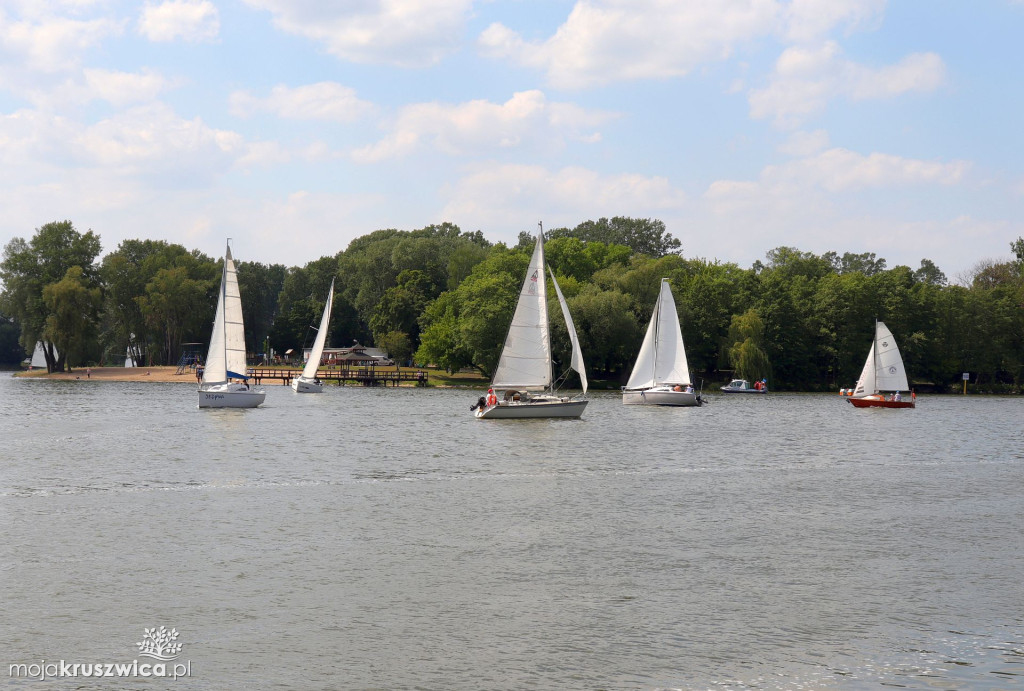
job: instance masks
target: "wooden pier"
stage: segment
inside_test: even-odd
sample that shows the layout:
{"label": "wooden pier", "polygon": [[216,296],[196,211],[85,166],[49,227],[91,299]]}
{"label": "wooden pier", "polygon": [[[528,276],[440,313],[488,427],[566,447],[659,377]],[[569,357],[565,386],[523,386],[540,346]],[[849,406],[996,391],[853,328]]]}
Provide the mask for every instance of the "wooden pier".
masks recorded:
{"label": "wooden pier", "polygon": [[[427,372],[420,370],[413,371],[377,368],[322,368],[317,373],[317,377],[324,383],[336,382],[341,387],[350,383],[365,386],[397,386],[407,382],[420,386],[427,386]],[[265,381],[280,380],[282,384],[288,386],[294,378],[301,374],[301,369],[249,368],[248,373],[257,386]]]}

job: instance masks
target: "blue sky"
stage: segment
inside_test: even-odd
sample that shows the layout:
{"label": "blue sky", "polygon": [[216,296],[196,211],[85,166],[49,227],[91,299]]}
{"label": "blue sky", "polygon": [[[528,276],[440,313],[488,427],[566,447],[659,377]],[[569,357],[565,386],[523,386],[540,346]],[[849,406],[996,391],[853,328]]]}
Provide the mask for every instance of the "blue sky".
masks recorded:
{"label": "blue sky", "polygon": [[410,230],[447,220],[496,242],[515,242],[518,233],[616,215],[661,219],[682,242],[685,256],[736,262],[745,267],[783,244],[814,252],[874,252],[891,266],[931,259],[954,281],[983,261],[1009,259],[1009,243],[1024,233],[1024,79],[1024,0],[369,0],[149,0],[1,0],[0,16],[0,243],[30,235],[45,222],[68,219],[101,235],[106,252],[128,238],[163,238],[219,257],[229,236],[238,259],[299,265],[344,249],[353,238],[384,227]]}

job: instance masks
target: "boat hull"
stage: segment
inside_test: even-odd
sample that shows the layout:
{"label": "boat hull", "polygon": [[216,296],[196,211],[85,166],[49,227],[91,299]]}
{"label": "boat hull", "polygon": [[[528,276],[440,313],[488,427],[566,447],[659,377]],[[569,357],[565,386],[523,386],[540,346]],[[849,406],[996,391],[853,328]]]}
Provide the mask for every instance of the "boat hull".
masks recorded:
{"label": "boat hull", "polygon": [[724,386],[719,388],[723,393],[738,394],[764,394],[768,393],[768,389],[759,389],[761,390],[750,388],[747,389],[731,388]]}
{"label": "boat hull", "polygon": [[198,408],[256,408],[264,402],[266,393],[260,390],[230,389],[222,389],[217,388],[208,390],[200,389],[198,393]]}
{"label": "boat hull", "polygon": [[323,389],[323,385],[313,380],[305,379],[301,377],[294,377],[291,383],[291,388],[297,393],[322,393]]}
{"label": "boat hull", "polygon": [[863,397],[859,398],[850,398],[846,399],[856,408],[867,408],[871,407],[884,408],[916,408],[915,402],[913,399],[905,401],[896,401],[890,400],[880,397]]}
{"label": "boat hull", "polygon": [[476,410],[475,416],[480,419],[527,419],[550,418],[579,418],[588,404],[588,400],[538,400],[537,399],[521,402],[507,402],[503,401],[495,405]]}
{"label": "boat hull", "polygon": [[693,407],[700,406],[702,401],[699,395],[693,392],[677,391],[669,389],[647,389],[635,391],[623,391],[622,399],[623,405],[651,405],[662,406]]}

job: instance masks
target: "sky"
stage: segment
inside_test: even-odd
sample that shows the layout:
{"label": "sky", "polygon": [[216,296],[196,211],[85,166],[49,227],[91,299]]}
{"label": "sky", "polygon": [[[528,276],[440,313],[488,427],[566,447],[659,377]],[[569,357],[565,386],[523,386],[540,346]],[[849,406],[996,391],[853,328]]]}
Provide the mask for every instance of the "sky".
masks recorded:
{"label": "sky", "polygon": [[229,237],[236,259],[298,266],[345,249],[352,239],[379,229],[413,230],[444,221],[513,245],[521,232],[616,216],[660,219],[682,243],[683,255],[749,266],[776,246],[811,252],[873,252],[891,267],[930,259],[952,279],[984,261],[1009,261],[1011,242],[1024,234],[1024,0],[326,0],[0,0],[0,243],[31,236],[44,223],[65,220],[100,235],[105,254],[127,239],[163,239],[219,258]]}

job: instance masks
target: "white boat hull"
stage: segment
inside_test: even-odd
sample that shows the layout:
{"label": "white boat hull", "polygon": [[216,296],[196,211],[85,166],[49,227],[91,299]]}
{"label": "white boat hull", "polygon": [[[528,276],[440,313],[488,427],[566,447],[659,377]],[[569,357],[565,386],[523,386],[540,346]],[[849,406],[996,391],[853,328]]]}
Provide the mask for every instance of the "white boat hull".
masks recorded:
{"label": "white boat hull", "polygon": [[696,392],[675,391],[667,389],[648,389],[633,391],[623,391],[623,405],[647,405],[693,407],[700,406],[702,402],[700,397]]}
{"label": "white boat hull", "polygon": [[476,417],[482,419],[525,419],[548,418],[579,418],[588,404],[588,400],[552,399],[532,399],[524,402],[499,402],[499,404],[479,409],[475,413]]}
{"label": "white boat hull", "polygon": [[256,408],[264,402],[266,395],[265,391],[248,389],[236,384],[216,386],[206,389],[200,389],[198,393],[198,408]]}
{"label": "white boat hull", "polygon": [[297,393],[322,393],[323,389],[323,385],[315,380],[311,380],[300,377],[294,377],[291,383],[292,389]]}

